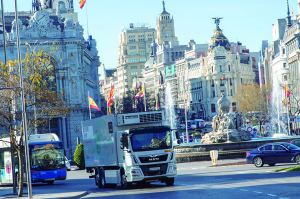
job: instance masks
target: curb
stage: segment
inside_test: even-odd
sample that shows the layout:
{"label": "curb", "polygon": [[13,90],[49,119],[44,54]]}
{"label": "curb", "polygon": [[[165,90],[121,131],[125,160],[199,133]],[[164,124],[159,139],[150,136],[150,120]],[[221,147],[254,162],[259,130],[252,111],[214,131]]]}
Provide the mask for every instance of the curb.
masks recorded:
{"label": "curb", "polygon": [[[65,196],[67,197],[53,197],[53,199],[55,198],[56,199],[79,199],[91,193],[87,191],[84,192],[78,195],[69,197]],[[11,194],[7,194],[5,195],[0,195],[0,199],[3,198],[15,198],[18,196]],[[33,197],[34,198],[39,199],[38,194],[36,198],[34,194]],[[27,194],[25,194],[21,197],[27,197]]]}
{"label": "curb", "polygon": [[55,198],[58,199],[79,199],[91,193],[87,191],[84,192],[76,196],[69,197],[65,197]]}

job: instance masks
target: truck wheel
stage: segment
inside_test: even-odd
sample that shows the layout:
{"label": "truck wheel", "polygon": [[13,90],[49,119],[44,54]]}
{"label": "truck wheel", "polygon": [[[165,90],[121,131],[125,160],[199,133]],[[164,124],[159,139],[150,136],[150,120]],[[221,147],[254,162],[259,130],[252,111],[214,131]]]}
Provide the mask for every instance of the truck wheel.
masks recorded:
{"label": "truck wheel", "polygon": [[95,176],[95,183],[98,187],[99,188],[104,188],[106,184],[105,180],[105,176],[104,176],[102,171],[101,170],[97,170]]}
{"label": "truck wheel", "polygon": [[166,185],[169,186],[173,186],[175,182],[175,178],[167,178],[165,181]]}
{"label": "truck wheel", "polygon": [[122,189],[126,189],[130,188],[132,184],[129,182],[128,183],[126,177],[125,173],[121,175],[121,187]]}

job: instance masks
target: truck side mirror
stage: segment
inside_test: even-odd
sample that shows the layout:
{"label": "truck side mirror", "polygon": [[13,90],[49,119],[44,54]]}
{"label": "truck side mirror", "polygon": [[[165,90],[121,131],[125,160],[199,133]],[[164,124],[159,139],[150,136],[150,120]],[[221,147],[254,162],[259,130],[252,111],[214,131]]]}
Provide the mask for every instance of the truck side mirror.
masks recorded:
{"label": "truck side mirror", "polygon": [[177,144],[180,145],[182,143],[180,137],[180,135],[178,131],[175,132],[175,133],[177,141]]}
{"label": "truck side mirror", "polygon": [[120,148],[123,149],[127,148],[128,150],[128,135],[126,134],[122,134],[122,137],[120,139]]}
{"label": "truck side mirror", "polygon": [[[178,131],[175,131],[175,135],[176,141],[174,139],[173,144],[175,146],[177,146],[181,144],[180,135]],[[175,143],[174,144],[174,142],[175,142]]]}

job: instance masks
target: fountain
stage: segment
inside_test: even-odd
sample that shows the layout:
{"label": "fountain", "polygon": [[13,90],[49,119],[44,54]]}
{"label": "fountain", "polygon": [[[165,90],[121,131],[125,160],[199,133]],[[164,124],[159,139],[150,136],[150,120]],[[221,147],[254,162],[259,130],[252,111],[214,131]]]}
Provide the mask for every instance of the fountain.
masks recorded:
{"label": "fountain", "polygon": [[203,136],[201,142],[204,144],[222,143],[227,142],[236,142],[247,141],[251,139],[251,137],[250,132],[241,129],[242,123],[242,115],[238,113],[234,112],[230,112],[230,101],[226,98],[224,94],[222,92],[221,98],[217,101],[218,107],[218,113],[213,119],[213,132],[208,133]]}
{"label": "fountain", "polygon": [[[275,70],[277,69],[276,67],[272,67],[272,82],[273,88],[272,86],[271,103],[270,111],[271,121],[271,132],[273,137],[280,137],[289,135],[289,132],[288,127],[283,120],[284,113],[288,118],[287,110],[283,103],[283,101],[285,97],[282,91],[283,89],[283,82],[281,81],[282,75],[279,71]],[[289,118],[286,119],[289,120]]]}
{"label": "fountain", "polygon": [[166,120],[169,121],[169,122],[171,129],[175,129],[176,127],[176,118],[174,106],[174,101],[172,97],[171,88],[170,84],[168,83],[166,83],[165,92],[165,106]]}

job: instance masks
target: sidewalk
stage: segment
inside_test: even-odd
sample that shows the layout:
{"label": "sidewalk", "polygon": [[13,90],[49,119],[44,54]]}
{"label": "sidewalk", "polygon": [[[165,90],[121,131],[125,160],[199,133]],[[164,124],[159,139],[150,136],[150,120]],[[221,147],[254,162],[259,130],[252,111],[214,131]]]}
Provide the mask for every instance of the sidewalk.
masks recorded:
{"label": "sidewalk", "polygon": [[[75,192],[77,191],[65,193],[56,193],[50,194],[52,193],[43,193],[38,190],[37,191],[33,191],[33,198],[36,199],[78,199],[85,196],[89,194],[87,191],[81,191]],[[12,194],[12,188],[10,187],[0,187],[0,199],[8,199],[17,198],[17,196]],[[27,198],[27,190],[25,186],[24,192],[24,196],[22,197],[20,197],[20,199],[24,199]]]}

